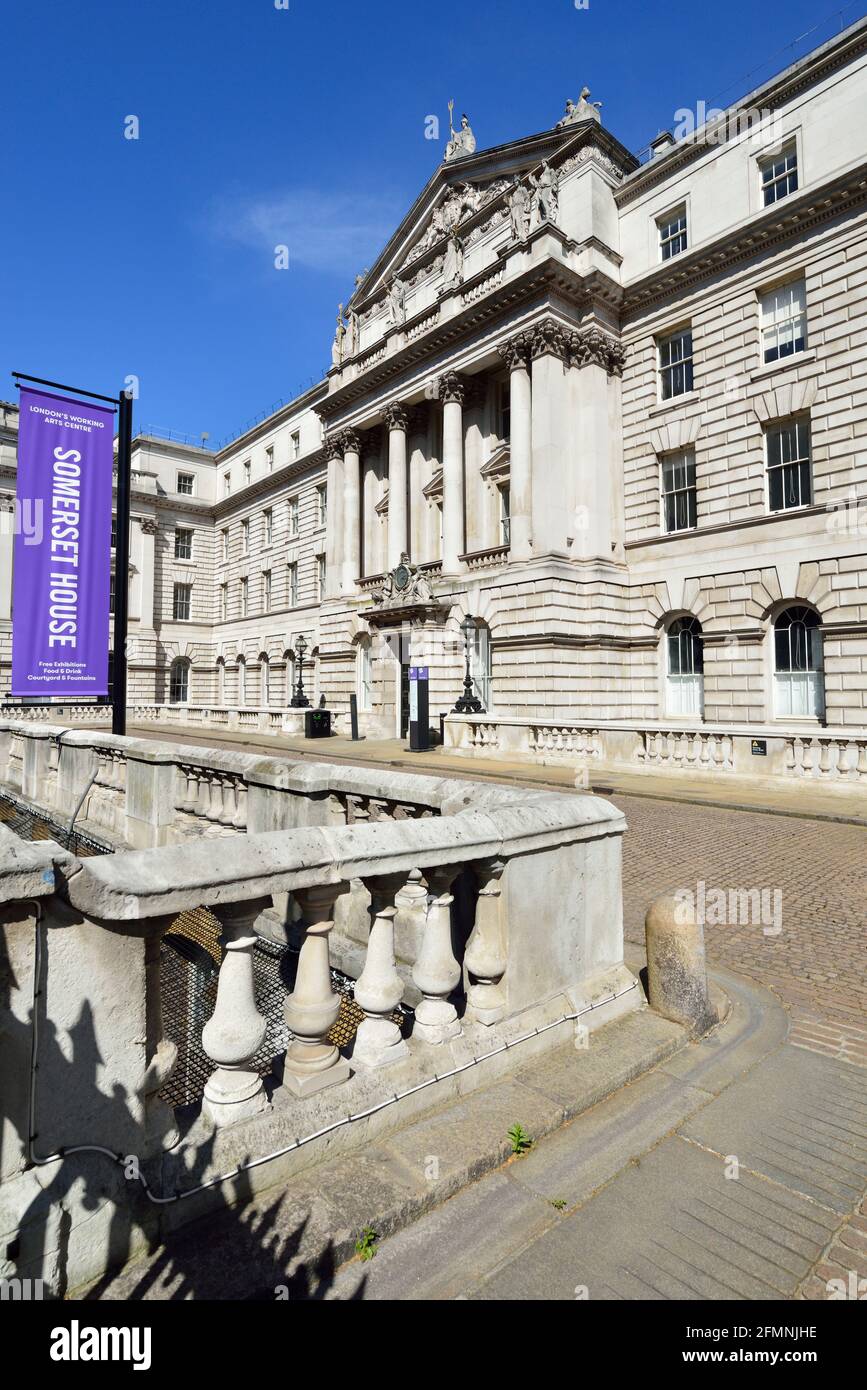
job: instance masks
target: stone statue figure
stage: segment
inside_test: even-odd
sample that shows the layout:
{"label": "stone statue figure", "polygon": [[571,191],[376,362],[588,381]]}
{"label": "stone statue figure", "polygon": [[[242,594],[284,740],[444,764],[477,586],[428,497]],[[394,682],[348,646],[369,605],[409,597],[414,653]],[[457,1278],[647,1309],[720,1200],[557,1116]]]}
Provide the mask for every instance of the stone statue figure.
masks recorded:
{"label": "stone statue figure", "polygon": [[371,597],[375,606],[388,608],[394,606],[431,603],[434,599],[433,589],[427,574],[411,563],[407,554],[403,553],[397,566],[386,575],[381,588],[372,591]]}
{"label": "stone statue figure", "polygon": [[445,287],[451,287],[461,283],[463,276],[464,252],[463,245],[457,233],[453,231],[449,239],[444,259],[443,282]]}
{"label": "stone statue figure", "polygon": [[395,276],[387,293],[387,307],[389,323],[398,324],[403,322],[405,318],[405,286],[399,277]]}
{"label": "stone statue figure", "polygon": [[558,128],[591,119],[601,123],[600,109],[602,102],[589,102],[590,90],[586,85],[581,91],[578,103],[567,99],[565,116],[558,122]]}
{"label": "stone statue figure", "polygon": [[547,221],[556,223],[559,207],[559,175],[545,160],[537,177],[530,175],[530,182],[532,193],[532,205],[537,224]]}
{"label": "stone statue figure", "polygon": [[360,328],[358,314],[352,309],[348,316],[349,355],[353,357],[357,354],[360,344]]}
{"label": "stone statue figure", "polygon": [[516,178],[507,196],[512,238],[516,240],[521,240],[525,238],[529,229],[530,195],[525,185]]}
{"label": "stone statue figure", "polygon": [[473,154],[476,149],[476,140],[467,115],[462,114],[460,129],[456,131],[452,125],[454,102],[450,100],[449,104],[450,120],[450,133],[451,137],[446,149],[445,158],[447,162]]}
{"label": "stone statue figure", "polygon": [[339,304],[337,319],[337,326],[334,341],[332,347],[332,366],[340,366],[343,360],[344,346],[344,342],[346,331],[343,316],[343,304]]}

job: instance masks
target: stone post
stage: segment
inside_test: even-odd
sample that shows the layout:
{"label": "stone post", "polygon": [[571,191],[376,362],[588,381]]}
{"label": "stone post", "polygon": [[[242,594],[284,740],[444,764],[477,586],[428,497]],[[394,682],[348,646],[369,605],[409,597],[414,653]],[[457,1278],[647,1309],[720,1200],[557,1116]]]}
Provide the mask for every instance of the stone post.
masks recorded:
{"label": "stone post", "polygon": [[466,946],[464,961],[465,968],[473,978],[467,989],[468,1013],[478,1023],[489,1026],[503,1018],[507,1009],[503,979],[507,965],[507,958],[502,910],[501,877],[506,865],[500,859],[473,866],[480,885],[476,908],[475,924]]}
{"label": "stone post", "polygon": [[224,952],[214,1013],[202,1032],[202,1048],[217,1067],[205,1086],[203,1108],[217,1127],[222,1127],[260,1112],[268,1107],[262,1079],[250,1064],[265,1039],[266,1021],[255,1004],[252,953],[256,939],[253,923],[261,911],[271,906],[271,898],[261,898],[242,903],[213,909],[223,927],[221,942]]}
{"label": "stone post", "polygon": [[395,402],[385,407],[384,418],[388,432],[388,473],[389,479],[388,512],[387,567],[390,571],[398,566],[404,553],[408,553],[407,470],[407,435],[408,417],[406,409],[399,403]]}
{"label": "stone post", "polygon": [[458,866],[442,866],[426,871],[430,892],[428,913],[420,953],[413,971],[413,980],[424,996],[416,1009],[413,1036],[437,1046],[462,1032],[456,1010],[449,998],[461,980],[461,968],[453,953],[451,926],[451,906],[454,900],[450,888],[459,870]]}
{"label": "stone post", "polygon": [[703,927],[697,920],[694,903],[689,896],[663,896],[652,903],[646,914],[645,926],[648,969],[648,994],[651,1007],[665,1017],[686,1026],[694,1034],[704,1033],[718,1021],[709,997]]}
{"label": "stone post", "polygon": [[361,489],[360,444],[357,433],[353,430],[345,430],[341,436],[343,455],[343,505],[342,588],[344,594],[355,594],[356,582],[361,573],[360,524],[361,510]]}
{"label": "stone post", "polygon": [[532,555],[532,391],[530,371],[530,337],[526,334],[520,334],[499,346],[498,350],[510,369],[510,412],[511,424],[510,455],[510,559],[522,560]]}
{"label": "stone post", "polygon": [[370,1068],[377,1068],[407,1056],[409,1051],[398,1026],[390,1017],[403,996],[403,984],[395,965],[394,941],[395,895],[405,882],[405,875],[387,875],[363,880],[371,895],[371,914],[372,920],[365,965],[355,989],[355,1001],[366,1014],[357,1031],[353,1060],[358,1065]]}
{"label": "stone post", "polygon": [[439,395],[443,405],[443,544],[442,565],[444,574],[457,574],[460,568],[459,557],[464,548],[464,470],[463,447],[463,408],[466,386],[462,378],[455,372],[449,372],[439,380]]}
{"label": "stone post", "polygon": [[334,906],[338,897],[349,890],[349,883],[342,883],[319,885],[296,891],[294,896],[303,914],[302,939],[294,990],[284,1004],[284,1017],[294,1037],[287,1051],[284,1075],[284,1083],[296,1096],[303,1097],[347,1080],[351,1070],[335,1046],[327,1041],[326,1036],[337,1020],[341,1000],[332,988],[329,952],[329,936],[334,924]]}

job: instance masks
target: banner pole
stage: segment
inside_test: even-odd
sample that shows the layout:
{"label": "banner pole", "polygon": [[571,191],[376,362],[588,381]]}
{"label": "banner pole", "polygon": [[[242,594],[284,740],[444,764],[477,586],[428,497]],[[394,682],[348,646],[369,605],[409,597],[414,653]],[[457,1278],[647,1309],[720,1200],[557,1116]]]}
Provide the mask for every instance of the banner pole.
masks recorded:
{"label": "banner pole", "polygon": [[115,607],[113,629],[112,733],[116,735],[126,735],[128,604],[130,504],[132,436],[132,399],[124,389],[119,395],[116,511],[115,588]]}

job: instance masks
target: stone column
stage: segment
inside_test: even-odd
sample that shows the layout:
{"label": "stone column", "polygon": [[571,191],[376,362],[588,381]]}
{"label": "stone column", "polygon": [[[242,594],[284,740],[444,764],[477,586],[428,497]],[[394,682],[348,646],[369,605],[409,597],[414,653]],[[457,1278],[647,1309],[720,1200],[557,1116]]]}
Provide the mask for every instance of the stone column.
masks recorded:
{"label": "stone column", "polygon": [[327,472],[326,578],[326,597],[333,598],[339,594],[342,586],[342,565],[344,537],[342,527],[343,499],[343,451],[342,434],[330,435],[326,440]]}
{"label": "stone column", "polygon": [[569,465],[570,440],[576,432],[571,423],[569,407],[568,352],[566,333],[556,320],[545,319],[530,329],[532,364],[532,495],[533,547],[535,555],[552,554],[568,556],[567,539],[573,528],[573,508],[570,504],[571,484]]}
{"label": "stone column", "polygon": [[260,1112],[269,1106],[261,1077],[250,1064],[264,1041],[267,1024],[255,1004],[252,953],[256,938],[253,923],[260,913],[271,905],[271,898],[260,898],[243,903],[214,909],[223,927],[221,942],[224,952],[214,1013],[202,1032],[202,1046],[207,1056],[218,1065],[205,1086],[203,1108],[217,1127],[222,1127]]}
{"label": "stone column", "polygon": [[155,541],[157,530],[157,521],[151,518],[141,518],[140,523],[141,539],[140,562],[140,621],[142,629],[152,629],[154,622],[155,553]]}
{"label": "stone column", "polygon": [[510,406],[511,428],[510,451],[510,558],[520,560],[529,558],[532,553],[532,392],[530,370],[531,339],[529,334],[523,333],[499,345],[498,350],[510,369]]}
{"label": "stone column", "polygon": [[438,390],[443,409],[443,574],[457,574],[460,568],[459,555],[464,551],[464,460],[463,437],[463,407],[466,386],[464,381],[456,372],[450,372],[439,379]]}
{"label": "stone column", "polygon": [[473,979],[467,989],[468,1010],[475,1021],[488,1026],[500,1020],[505,1014],[506,1000],[502,981],[506,970],[507,960],[502,909],[501,878],[505,865],[500,859],[474,866],[480,886],[477,902],[475,924],[466,946],[464,960],[465,967]]}
{"label": "stone column", "polygon": [[449,998],[461,980],[461,969],[453,951],[451,926],[452,884],[459,871],[459,866],[440,866],[426,871],[430,893],[429,904],[420,954],[413,970],[413,980],[424,996],[416,1009],[413,1035],[430,1044],[442,1044],[462,1032],[456,1010]]}
{"label": "stone column", "polygon": [[407,440],[408,412],[399,402],[393,402],[385,408],[384,418],[388,433],[388,475],[389,479],[388,514],[387,569],[394,569],[400,562],[403,555],[408,552],[407,475]]}
{"label": "stone column", "polygon": [[297,891],[294,895],[303,914],[303,934],[294,990],[284,1004],[284,1017],[294,1037],[287,1050],[284,1077],[285,1084],[297,1096],[306,1096],[347,1080],[351,1070],[335,1046],[325,1039],[337,1019],[340,1007],[340,998],[332,988],[329,952],[329,935],[334,925],[334,906],[338,897],[349,890],[349,883],[342,883],[319,885]]}
{"label": "stone column", "polygon": [[395,965],[394,942],[395,895],[403,886],[407,875],[388,875],[364,880],[371,895],[371,913],[372,921],[364,969],[356,984],[355,1001],[366,1014],[357,1031],[353,1060],[359,1066],[377,1068],[408,1056],[408,1047],[391,1015],[402,998],[403,984]]}
{"label": "stone column", "polygon": [[342,590],[344,594],[355,594],[356,582],[361,573],[360,531],[361,497],[360,444],[357,433],[353,430],[345,430],[340,437],[343,453],[343,508],[342,529],[343,533],[342,552]]}

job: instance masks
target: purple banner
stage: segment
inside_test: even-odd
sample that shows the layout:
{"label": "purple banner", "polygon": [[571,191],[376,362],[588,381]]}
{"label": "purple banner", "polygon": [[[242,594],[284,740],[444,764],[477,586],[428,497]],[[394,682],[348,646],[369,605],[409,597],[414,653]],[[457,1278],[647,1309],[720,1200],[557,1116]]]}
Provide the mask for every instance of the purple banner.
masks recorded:
{"label": "purple banner", "polygon": [[113,410],[29,389],[21,389],[16,516],[30,518],[27,527],[16,525],[14,546],[12,696],[34,698],[101,696],[108,693],[109,616],[114,416]]}

